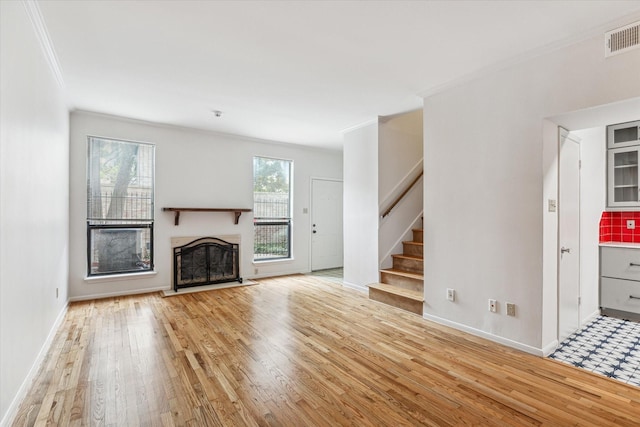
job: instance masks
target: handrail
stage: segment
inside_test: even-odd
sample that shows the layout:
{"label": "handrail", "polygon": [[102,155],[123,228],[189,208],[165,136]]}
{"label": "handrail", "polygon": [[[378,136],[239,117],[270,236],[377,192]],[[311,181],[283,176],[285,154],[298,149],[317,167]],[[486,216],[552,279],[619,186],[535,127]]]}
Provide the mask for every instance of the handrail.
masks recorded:
{"label": "handrail", "polygon": [[424,173],[423,169],[420,173],[411,183],[395,200],[391,205],[390,207],[386,209],[384,213],[380,217],[384,218],[390,214],[390,213],[393,209],[405,196],[415,185],[422,177]]}

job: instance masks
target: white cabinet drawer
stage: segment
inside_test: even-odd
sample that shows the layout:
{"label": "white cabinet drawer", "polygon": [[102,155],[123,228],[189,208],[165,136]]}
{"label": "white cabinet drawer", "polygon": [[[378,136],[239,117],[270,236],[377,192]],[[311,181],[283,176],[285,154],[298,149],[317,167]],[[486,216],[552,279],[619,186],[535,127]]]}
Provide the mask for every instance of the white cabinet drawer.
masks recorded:
{"label": "white cabinet drawer", "polygon": [[631,280],[640,280],[640,249],[609,247],[601,247],[601,276],[624,279]]}
{"label": "white cabinet drawer", "polygon": [[640,282],[615,279],[602,277],[600,287],[600,306],[604,308],[609,308],[629,312],[640,313]]}

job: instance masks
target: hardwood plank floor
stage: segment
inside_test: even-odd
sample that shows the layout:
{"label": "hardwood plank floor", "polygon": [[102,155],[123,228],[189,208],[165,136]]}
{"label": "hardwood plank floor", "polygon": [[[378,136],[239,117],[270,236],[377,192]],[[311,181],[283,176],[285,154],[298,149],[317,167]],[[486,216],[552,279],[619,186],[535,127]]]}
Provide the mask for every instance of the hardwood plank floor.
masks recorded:
{"label": "hardwood plank floor", "polygon": [[197,426],[354,426],[539,425],[640,426],[640,389],[548,359],[536,357],[427,321],[415,315],[369,300],[367,296],[314,276],[291,276],[261,280],[259,285],[210,291],[165,298],[158,293],[73,303],[31,390],[21,407],[14,425]]}

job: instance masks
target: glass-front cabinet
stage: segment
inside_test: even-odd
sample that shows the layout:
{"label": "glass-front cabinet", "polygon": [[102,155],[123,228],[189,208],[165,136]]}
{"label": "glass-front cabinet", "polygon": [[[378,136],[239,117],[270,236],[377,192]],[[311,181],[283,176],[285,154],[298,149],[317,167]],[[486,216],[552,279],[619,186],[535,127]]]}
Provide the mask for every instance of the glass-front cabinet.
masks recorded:
{"label": "glass-front cabinet", "polygon": [[612,125],[607,126],[607,147],[611,149],[636,145],[640,145],[640,121],[632,121],[634,122],[629,122]]}
{"label": "glass-front cabinet", "polygon": [[629,210],[629,208],[640,208],[640,189],[639,184],[640,170],[639,166],[640,152],[640,120],[610,125],[606,127],[607,137],[607,210]]}
{"label": "glass-front cabinet", "polygon": [[638,161],[640,152],[640,145],[613,149],[608,149],[608,190],[607,205],[612,208],[621,207],[640,207],[639,178],[639,165]]}

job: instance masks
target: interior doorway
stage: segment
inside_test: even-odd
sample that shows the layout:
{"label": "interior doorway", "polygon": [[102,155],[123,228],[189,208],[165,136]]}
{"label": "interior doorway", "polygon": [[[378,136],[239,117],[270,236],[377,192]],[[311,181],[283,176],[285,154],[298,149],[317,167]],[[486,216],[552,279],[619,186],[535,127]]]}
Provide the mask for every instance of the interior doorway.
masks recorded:
{"label": "interior doorway", "polygon": [[316,178],[312,178],[311,185],[311,270],[315,271],[343,267],[343,182],[338,180]]}
{"label": "interior doorway", "polygon": [[[558,127],[565,128],[580,139],[580,156],[582,163],[580,175],[581,196],[580,201],[580,250],[579,327],[583,327],[599,315],[599,226],[602,212],[606,210],[606,125],[637,120],[640,109],[640,98],[633,98],[623,101],[569,112],[546,118],[543,122],[543,161],[544,175],[543,184],[543,237],[543,292],[544,298],[542,314],[543,330],[543,354],[550,355],[559,346],[560,328],[560,257],[559,251],[563,246],[559,240],[560,219],[554,205],[557,200],[559,209],[559,144]],[[553,210],[550,202],[554,202]]]}

